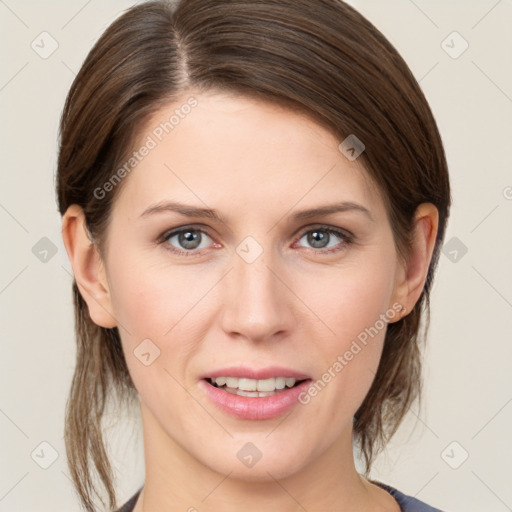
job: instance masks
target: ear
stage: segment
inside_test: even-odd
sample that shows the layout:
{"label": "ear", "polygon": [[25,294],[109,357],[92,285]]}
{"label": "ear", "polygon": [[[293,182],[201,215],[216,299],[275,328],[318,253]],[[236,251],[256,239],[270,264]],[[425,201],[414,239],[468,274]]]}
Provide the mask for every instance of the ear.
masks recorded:
{"label": "ear", "polygon": [[117,322],[112,312],[113,311],[107,278],[104,265],[96,245],[90,240],[82,208],[77,205],[71,205],[63,215],[62,224],[62,237],[73,271],[78,288],[83,298],[87,303],[90,316],[94,323],[101,327],[112,328],[117,326]]}
{"label": "ear", "polygon": [[413,309],[423,290],[425,283],[435,244],[438,228],[439,216],[437,208],[432,203],[422,203],[416,210],[414,222],[414,232],[411,250],[407,262],[399,264],[399,268],[396,275],[395,287],[393,297],[391,304],[398,303],[402,305],[406,309],[402,317]]}

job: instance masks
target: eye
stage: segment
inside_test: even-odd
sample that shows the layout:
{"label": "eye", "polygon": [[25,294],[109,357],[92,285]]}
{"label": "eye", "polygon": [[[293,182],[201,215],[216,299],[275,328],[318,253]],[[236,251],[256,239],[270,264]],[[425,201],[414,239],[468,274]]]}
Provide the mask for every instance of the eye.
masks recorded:
{"label": "eye", "polygon": [[171,247],[166,247],[167,249],[180,254],[188,255],[208,247],[207,239],[212,239],[203,230],[192,227],[187,227],[169,232],[163,235],[160,241]]}
{"label": "eye", "polygon": [[[212,239],[204,230],[197,227],[188,226],[163,233],[158,242],[164,245],[165,249],[177,254],[187,256],[191,256],[200,254],[202,249],[206,249],[210,246]],[[325,254],[335,252],[342,250],[352,243],[354,238],[352,234],[344,230],[328,226],[319,226],[304,232],[296,242],[305,239],[310,248],[316,252]],[[217,247],[222,247],[214,241],[213,245]]]}
{"label": "eye", "polygon": [[299,241],[305,238],[307,243],[315,250],[325,253],[336,252],[343,249],[353,241],[353,237],[349,232],[328,226],[320,226],[304,232],[298,240]]}

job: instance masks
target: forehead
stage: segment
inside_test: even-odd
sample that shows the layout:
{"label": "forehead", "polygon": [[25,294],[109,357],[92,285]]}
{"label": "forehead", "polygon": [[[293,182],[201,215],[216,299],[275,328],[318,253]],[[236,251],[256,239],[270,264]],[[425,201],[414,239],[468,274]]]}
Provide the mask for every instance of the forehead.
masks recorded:
{"label": "forehead", "polygon": [[340,141],[328,130],[303,113],[290,110],[282,106],[243,96],[224,93],[191,93],[185,94],[156,112],[140,131],[134,150],[139,155],[131,157],[134,165],[126,175],[122,192],[116,201],[115,209],[129,209],[132,214],[143,211],[150,203],[160,200],[177,200],[211,206],[222,211],[237,208],[244,212],[270,213],[274,206],[281,212],[299,203],[303,206],[329,200],[357,200],[378,209],[378,191],[365,170],[357,161],[349,161],[339,150]]}

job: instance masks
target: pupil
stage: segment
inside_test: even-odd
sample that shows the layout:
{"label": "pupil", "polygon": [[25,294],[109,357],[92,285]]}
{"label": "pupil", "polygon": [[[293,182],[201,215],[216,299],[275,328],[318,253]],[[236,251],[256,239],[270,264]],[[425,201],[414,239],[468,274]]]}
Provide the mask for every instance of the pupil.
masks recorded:
{"label": "pupil", "polygon": [[196,232],[191,231],[181,232],[179,239],[180,237],[180,243],[184,248],[191,249],[195,249],[199,245],[197,242],[200,238],[198,233]]}
{"label": "pupil", "polygon": [[329,234],[318,231],[312,231],[308,236],[308,243],[310,243],[313,247],[317,248],[321,248],[326,246],[326,243],[325,243],[328,239]]}

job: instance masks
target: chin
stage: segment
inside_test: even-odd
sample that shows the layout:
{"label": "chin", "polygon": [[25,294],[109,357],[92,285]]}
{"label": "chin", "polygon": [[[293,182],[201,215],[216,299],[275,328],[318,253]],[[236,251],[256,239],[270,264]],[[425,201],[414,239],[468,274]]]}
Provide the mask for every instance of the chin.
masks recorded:
{"label": "chin", "polygon": [[[285,451],[282,447],[263,442],[259,443],[256,439],[254,443],[247,441],[237,443],[237,447],[233,449],[226,449],[214,459],[203,461],[210,469],[223,475],[228,475],[232,479],[248,482],[266,482],[288,478],[302,469],[307,463],[304,446],[300,445],[296,447],[288,444]],[[257,448],[258,444],[261,449]],[[299,452],[301,456],[298,458]]]}
{"label": "chin", "polygon": [[292,462],[285,460],[281,460],[281,464],[278,466],[272,463],[264,463],[261,459],[256,465],[251,468],[239,467],[228,469],[228,465],[226,468],[229,472],[221,474],[229,474],[229,479],[250,483],[267,483],[288,478],[294,475],[302,467],[296,462]]}

